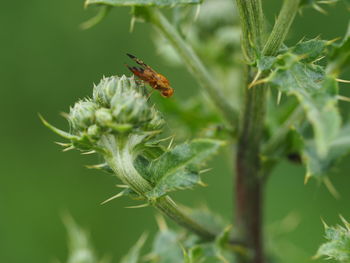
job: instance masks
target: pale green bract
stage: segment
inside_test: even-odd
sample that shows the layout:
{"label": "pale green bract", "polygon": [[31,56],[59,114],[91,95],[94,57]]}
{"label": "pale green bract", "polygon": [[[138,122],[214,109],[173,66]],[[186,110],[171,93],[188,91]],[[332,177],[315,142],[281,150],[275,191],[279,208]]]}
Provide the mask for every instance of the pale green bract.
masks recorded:
{"label": "pale green bract", "polygon": [[198,4],[202,2],[201,0],[86,0],[85,3],[86,6],[96,4],[100,5],[121,6],[160,6],[158,7],[172,6],[190,4]]}
{"label": "pale green bract", "polygon": [[325,257],[326,259],[330,259],[335,260],[341,263],[350,263],[350,224],[341,216],[342,223],[343,221],[344,226],[339,225],[335,226],[329,226],[324,222],[325,232],[325,237],[327,240],[327,242],[321,245],[316,254],[315,258]]}

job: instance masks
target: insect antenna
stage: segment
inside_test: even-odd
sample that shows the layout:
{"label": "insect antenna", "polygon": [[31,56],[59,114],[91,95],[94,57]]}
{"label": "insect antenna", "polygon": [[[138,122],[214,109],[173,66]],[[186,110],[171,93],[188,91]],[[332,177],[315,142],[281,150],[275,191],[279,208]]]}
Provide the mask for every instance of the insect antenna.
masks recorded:
{"label": "insect antenna", "polygon": [[126,55],[128,56],[132,59],[138,64],[146,68],[151,68],[141,60],[136,57],[135,56],[128,53]]}

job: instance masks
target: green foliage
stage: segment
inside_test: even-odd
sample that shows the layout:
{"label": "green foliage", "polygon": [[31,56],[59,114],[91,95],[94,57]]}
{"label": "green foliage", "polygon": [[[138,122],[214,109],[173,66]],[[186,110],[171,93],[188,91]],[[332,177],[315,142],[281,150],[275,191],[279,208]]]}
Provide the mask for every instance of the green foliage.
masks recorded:
{"label": "green foliage", "polygon": [[69,253],[67,263],[107,263],[110,261],[99,259],[95,253],[90,240],[89,236],[86,231],[79,227],[73,219],[73,218],[67,215],[64,218],[64,222],[67,229],[68,235]]}
{"label": "green foliage", "polygon": [[201,0],[86,0],[85,3],[86,6],[96,4],[100,5],[121,6],[157,6],[161,7],[166,6],[171,6],[189,4],[197,4],[201,3]]}
{"label": "green foliage", "polygon": [[309,63],[304,63],[300,61],[301,57],[290,53],[286,53],[277,60],[274,65],[274,69],[267,79],[267,82],[289,95],[295,95],[304,109],[309,121],[313,127],[315,136],[315,144],[317,148],[317,153],[321,156],[326,155],[330,146],[330,142],[338,136],[341,123],[341,118],[337,108],[337,92],[338,94],[337,84],[333,78],[326,78],[324,70],[321,66]]}
{"label": "green foliage", "polygon": [[319,156],[315,151],[314,141],[307,141],[303,153],[306,162],[307,170],[307,177],[316,176],[320,177],[321,176],[326,176],[329,172],[331,168],[334,168],[341,158],[350,153],[350,128],[348,124],[347,126],[343,127],[336,138],[333,139],[330,143],[330,148],[327,154],[323,157]]}
{"label": "green foliage", "polygon": [[341,219],[345,227],[339,225],[335,226],[329,226],[324,222],[325,232],[325,237],[327,240],[327,242],[321,245],[317,252],[315,256],[316,258],[323,257],[327,259],[332,259],[342,263],[350,263],[350,224],[342,216]]}
{"label": "green foliage", "polygon": [[129,250],[128,254],[124,256],[120,262],[121,263],[136,263],[140,262],[140,253],[143,246],[147,238],[146,234],[142,235],[132,248]]}
{"label": "green foliage", "polygon": [[151,192],[146,195],[152,199],[161,197],[168,192],[180,189],[192,188],[194,185],[203,184],[199,176],[200,170],[201,167],[206,160],[218,151],[219,147],[223,145],[222,141],[207,139],[197,139],[187,143],[181,144],[166,152],[152,163],[149,167],[148,172],[151,176],[150,179],[154,186]]}
{"label": "green foliage", "polygon": [[[154,25],[160,32],[155,41],[165,58],[176,63],[183,62],[209,96],[205,99],[197,96],[186,101],[166,100],[156,101],[178,124],[180,130],[188,130],[177,137],[197,137],[189,141],[177,143],[172,147],[173,139],[167,147],[163,138],[166,117],[151,103],[144,85],[127,76],[103,78],[94,88],[92,97],[78,101],[66,116],[70,125],[70,133],[59,130],[42,119],[46,126],[71,142],[62,145],[71,149],[75,148],[87,152],[98,152],[104,159],[103,163],[90,167],[104,170],[115,175],[122,182],[125,189],[107,201],[123,196],[144,201],[146,205],[153,205],[170,218],[193,233],[169,230],[165,224],[161,224],[150,253],[142,258],[141,249],[146,240],[143,235],[122,260],[122,263],[136,263],[144,259],[152,262],[165,263],[180,262],[193,263],[236,262],[236,255],[248,262],[252,254],[251,247],[234,247],[230,230],[209,212],[199,212],[177,205],[167,194],[171,192],[203,185],[200,175],[207,160],[213,156],[224,143],[219,139],[225,137],[234,142],[239,139],[237,154],[245,153],[238,158],[238,167],[248,186],[260,185],[261,175],[273,168],[280,156],[303,161],[307,168],[307,179],[311,176],[324,178],[339,159],[350,152],[349,124],[342,125],[342,118],[338,106],[339,99],[337,77],[342,69],[349,63],[349,32],[340,44],[319,39],[301,41],[294,46],[288,48],[283,42],[298,10],[309,5],[322,12],[320,4],[329,4],[337,1],[304,0],[300,1],[286,0],[271,34],[266,41],[264,34],[263,15],[259,1],[237,1],[243,29],[239,27],[238,16],[231,10],[232,4],[229,0],[205,1],[195,23],[193,19],[195,9],[175,7],[180,5],[199,4],[199,0],[86,0],[85,6],[94,5],[102,7],[97,16],[82,26],[87,28],[99,23],[107,14],[112,6],[132,6],[133,21],[142,19]],[[326,228],[328,242],[321,247],[317,256],[326,256],[348,263],[349,224],[344,221],[346,227]],[[261,228],[254,218],[241,218],[244,235],[249,234],[251,226]],[[272,107],[271,99],[275,93],[288,95],[288,101]],[[158,9],[149,7],[172,7],[173,23],[169,22]],[[268,146],[262,163],[258,145],[266,141]],[[264,104],[269,104],[267,120],[265,123]],[[255,237],[243,237],[242,242],[255,241]],[[92,252],[88,255],[94,263],[97,259]],[[269,87],[274,88],[269,97],[265,96]],[[84,238],[82,243],[82,247],[88,247],[88,242]],[[256,209],[246,201],[247,209]],[[241,34],[243,34],[243,48],[241,52]],[[257,211],[245,213],[254,216]],[[241,65],[246,58],[246,68]],[[204,139],[197,134],[205,134]]]}
{"label": "green foliage", "polygon": [[350,23],[349,23],[347,31],[343,39],[339,44],[335,43],[332,46],[332,50],[330,51],[329,58],[330,61],[327,70],[329,73],[339,75],[340,73],[348,68],[350,63]]}

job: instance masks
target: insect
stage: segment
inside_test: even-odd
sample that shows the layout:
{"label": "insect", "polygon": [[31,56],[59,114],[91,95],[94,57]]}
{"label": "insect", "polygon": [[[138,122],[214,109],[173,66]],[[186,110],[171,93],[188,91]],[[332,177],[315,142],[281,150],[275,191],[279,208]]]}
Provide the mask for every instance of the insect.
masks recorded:
{"label": "insect", "polygon": [[169,81],[166,77],[161,74],[158,73],[149,66],[146,64],[141,60],[134,56],[130,54],[127,54],[130,58],[134,60],[137,64],[141,66],[142,67],[131,67],[128,65],[126,65],[131,72],[140,79],[144,81],[150,85],[154,90],[158,90],[162,96],[168,98],[172,96],[174,92],[174,90],[170,85]]}

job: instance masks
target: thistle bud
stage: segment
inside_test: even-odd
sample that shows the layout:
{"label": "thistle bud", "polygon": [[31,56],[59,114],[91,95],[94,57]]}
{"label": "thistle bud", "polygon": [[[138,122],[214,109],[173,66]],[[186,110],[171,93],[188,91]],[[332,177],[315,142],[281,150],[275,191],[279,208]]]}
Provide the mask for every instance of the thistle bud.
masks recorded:
{"label": "thistle bud", "polygon": [[113,121],[113,117],[109,109],[105,108],[100,108],[95,112],[96,122],[103,127],[107,127]]}
{"label": "thistle bud", "polygon": [[81,132],[87,129],[89,126],[94,124],[95,120],[95,112],[98,108],[98,105],[92,101],[88,100],[81,100],[76,103],[70,110],[69,117],[70,123],[72,124],[73,132]]}

